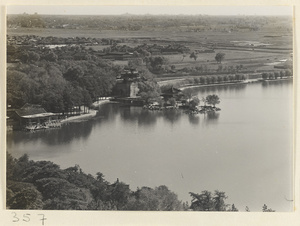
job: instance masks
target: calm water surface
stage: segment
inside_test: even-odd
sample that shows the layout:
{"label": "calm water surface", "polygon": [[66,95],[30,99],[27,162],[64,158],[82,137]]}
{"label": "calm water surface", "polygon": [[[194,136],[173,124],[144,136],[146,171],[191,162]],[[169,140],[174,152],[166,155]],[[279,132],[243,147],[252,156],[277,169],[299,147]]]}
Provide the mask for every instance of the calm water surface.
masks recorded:
{"label": "calm water surface", "polygon": [[144,186],[154,187],[161,185],[166,185],[184,201],[191,201],[188,191],[199,193],[204,190],[217,190],[225,191],[228,196],[227,203],[233,203],[240,211],[244,211],[247,205],[251,211],[260,211],[264,203],[277,211],[292,211],[292,203],[285,199],[292,199],[292,160],[293,156],[292,145],[292,92],[293,86],[291,81],[278,81],[264,84],[260,83],[206,88],[198,88],[192,89],[200,98],[210,94],[216,94],[220,96],[221,102],[219,106],[222,110],[218,113],[207,115],[188,115],[180,111],[151,112],[138,107],[123,107],[116,104],[103,105],[99,110],[100,117],[84,122],[76,122],[65,125],[60,129],[41,131],[34,133],[16,132],[8,134],[7,145],[8,151],[17,157],[27,152],[32,160],[50,160],[64,168],[79,164],[85,173],[103,172],[105,179],[112,183],[118,178],[128,184],[132,190]]}

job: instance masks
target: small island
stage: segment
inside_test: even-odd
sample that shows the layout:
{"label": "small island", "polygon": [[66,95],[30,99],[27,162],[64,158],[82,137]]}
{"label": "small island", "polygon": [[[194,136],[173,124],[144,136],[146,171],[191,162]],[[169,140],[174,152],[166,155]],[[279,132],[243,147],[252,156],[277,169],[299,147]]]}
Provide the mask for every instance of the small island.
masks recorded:
{"label": "small island", "polygon": [[[215,106],[220,103],[220,98],[215,94],[209,95],[200,99],[196,96],[194,96],[191,89],[186,89],[182,90],[172,86],[169,88],[162,91],[161,97],[156,98],[154,101],[151,101],[147,104],[143,106],[144,109],[153,110],[176,109],[181,109],[185,110],[185,113],[192,114],[196,114],[200,113],[203,114],[209,112],[221,111],[221,109]],[[204,105],[200,106],[200,102],[203,102]]]}

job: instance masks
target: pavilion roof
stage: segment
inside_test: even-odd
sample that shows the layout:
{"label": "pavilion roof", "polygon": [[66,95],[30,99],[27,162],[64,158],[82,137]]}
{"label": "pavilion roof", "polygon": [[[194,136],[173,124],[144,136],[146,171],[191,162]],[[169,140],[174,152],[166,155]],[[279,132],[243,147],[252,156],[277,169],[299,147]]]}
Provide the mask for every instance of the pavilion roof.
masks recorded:
{"label": "pavilion roof", "polygon": [[183,92],[179,89],[175,88],[172,86],[172,87],[166,90],[165,90],[163,94],[173,94],[171,95],[175,94],[179,94]]}

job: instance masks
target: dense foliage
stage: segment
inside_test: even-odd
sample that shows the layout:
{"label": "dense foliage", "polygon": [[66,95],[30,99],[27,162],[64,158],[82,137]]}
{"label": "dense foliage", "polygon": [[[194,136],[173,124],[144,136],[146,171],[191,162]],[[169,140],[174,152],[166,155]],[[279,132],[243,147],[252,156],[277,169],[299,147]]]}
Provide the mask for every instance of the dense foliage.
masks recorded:
{"label": "dense foliage", "polygon": [[65,209],[78,210],[160,210],[164,211],[175,210],[182,210],[187,209],[187,205],[182,204],[178,199],[176,194],[171,191],[165,186],[160,186],[153,189],[148,187],[139,188],[135,191],[131,191],[128,185],[122,182],[117,179],[114,183],[110,183],[104,179],[104,175],[99,172],[95,177],[89,174],[85,174],[78,165],[63,170],[57,165],[48,161],[31,161],[26,154],[18,159],[16,159],[9,154],[7,156],[7,207],[11,209],[57,209],[61,210]]}
{"label": "dense foliage", "polygon": [[[21,49],[17,51],[20,57],[22,64],[18,64],[8,67],[7,72],[7,102],[14,108],[18,108],[26,103],[37,104],[41,104],[47,111],[56,112],[64,112],[69,111],[71,107],[83,105],[88,106],[100,96],[109,96],[116,81],[116,76],[121,72],[121,67],[113,65],[111,62],[98,59],[91,51],[79,46],[75,46],[51,49],[47,48],[37,48],[35,52],[29,51],[25,49]],[[78,57],[79,52],[82,57]]]}
{"label": "dense foliage", "polygon": [[225,58],[225,53],[220,53],[222,52],[218,53],[217,53],[215,57],[215,60],[219,63],[221,63]]}
{"label": "dense foliage", "polygon": [[227,197],[224,192],[221,192],[216,190],[213,195],[211,192],[207,191],[202,191],[202,193],[200,194],[198,194],[190,192],[190,194],[192,198],[192,202],[191,207],[193,210],[202,211],[226,211],[229,205],[225,203],[225,199],[227,199]]}
{"label": "dense foliage", "polygon": [[215,105],[220,103],[219,97],[217,95],[213,94],[212,95],[208,95],[206,98],[206,103],[211,104],[209,105],[213,105],[214,108],[215,106]]}
{"label": "dense foliage", "polygon": [[256,31],[268,26],[270,24],[276,24],[276,28],[292,30],[292,26],[286,27],[282,27],[282,21],[290,20],[293,18],[287,17],[270,17],[254,15],[256,16],[221,16],[197,15],[134,15],[129,14],[119,15],[102,15],[74,16],[70,15],[66,16],[56,15],[25,14],[13,15],[8,15],[7,22],[8,27],[13,27],[17,26],[34,28],[35,27],[41,27],[63,29],[75,29],[84,28],[88,29],[95,28],[102,30],[114,30],[133,31],[149,29],[150,30],[164,30],[175,27],[183,31],[195,32],[216,30],[219,31],[234,31],[245,30]]}
{"label": "dense foliage", "polygon": [[266,72],[262,73],[262,79],[266,80],[271,79],[269,80],[274,79],[278,79],[280,76],[281,80],[283,77],[292,77],[293,75],[293,74],[292,70],[288,69],[289,70],[284,70],[272,72]]}
{"label": "dense foliage", "polygon": [[[164,211],[181,211],[185,210],[204,211],[238,211],[234,204],[230,205],[224,201],[228,198],[225,193],[217,190],[213,193],[209,191],[203,191],[199,194],[190,192],[192,200],[190,206],[186,203],[179,201],[177,195],[171,191],[164,185],[153,188],[145,187],[138,188],[133,192],[128,185],[118,179],[113,184],[106,181],[103,174],[99,172],[94,176],[83,172],[79,165],[65,169],[61,169],[58,165],[48,161],[31,161],[26,154],[17,159],[7,153],[7,175],[6,204],[8,209],[42,209],[65,210],[141,210]],[[265,204],[261,207],[263,212],[275,212]],[[247,206],[245,211],[250,211]]]}

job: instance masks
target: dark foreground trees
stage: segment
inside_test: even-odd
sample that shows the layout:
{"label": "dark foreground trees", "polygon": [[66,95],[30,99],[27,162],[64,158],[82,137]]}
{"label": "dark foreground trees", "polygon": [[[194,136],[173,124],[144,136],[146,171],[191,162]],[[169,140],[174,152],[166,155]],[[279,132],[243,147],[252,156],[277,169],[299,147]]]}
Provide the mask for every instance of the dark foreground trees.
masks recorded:
{"label": "dark foreground trees", "polygon": [[225,192],[221,192],[217,190],[216,190],[213,195],[210,191],[204,190],[206,191],[203,191],[199,194],[190,192],[190,194],[192,198],[191,209],[197,211],[226,211],[229,204],[224,203],[226,198],[227,200],[227,195],[226,197]]}
{"label": "dark foreground trees", "polygon": [[[78,164],[63,170],[57,165],[49,161],[31,161],[26,154],[17,159],[7,153],[7,176],[6,199],[6,205],[8,209],[37,209],[60,210],[133,210],[156,211],[181,211],[185,210],[204,211],[238,211],[234,204],[231,205],[226,202],[227,197],[224,192],[217,190],[213,193],[207,190],[203,191],[199,194],[190,192],[192,198],[190,207],[187,203],[180,201],[175,193],[169,190],[167,186],[163,185],[153,188],[145,187],[139,188],[135,191],[130,190],[129,185],[116,179],[112,184],[106,181],[103,174],[99,172],[94,176],[84,173]],[[275,212],[264,204],[262,210],[264,212]],[[249,212],[249,208],[246,208]]]}
{"label": "dark foreground trees", "polygon": [[171,191],[164,185],[154,188],[143,187],[134,191],[130,190],[129,186],[118,179],[113,183],[106,181],[103,174],[99,172],[95,177],[89,174],[85,174],[78,165],[63,170],[57,165],[48,161],[31,161],[26,154],[18,159],[13,158],[10,154],[7,154],[7,208],[12,209],[42,209],[71,210],[157,210],[161,211],[182,210],[187,209],[187,205],[183,205],[175,193]]}
{"label": "dark foreground trees", "polygon": [[166,186],[162,185],[154,189],[147,187],[143,187],[140,189],[138,188],[136,192],[134,192],[132,197],[129,200],[127,206],[128,210],[141,210],[164,211],[173,211],[186,210],[187,206],[184,206],[178,199],[176,194],[168,189]]}

